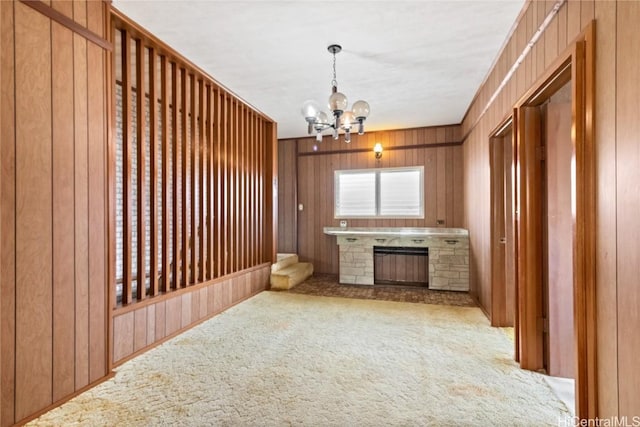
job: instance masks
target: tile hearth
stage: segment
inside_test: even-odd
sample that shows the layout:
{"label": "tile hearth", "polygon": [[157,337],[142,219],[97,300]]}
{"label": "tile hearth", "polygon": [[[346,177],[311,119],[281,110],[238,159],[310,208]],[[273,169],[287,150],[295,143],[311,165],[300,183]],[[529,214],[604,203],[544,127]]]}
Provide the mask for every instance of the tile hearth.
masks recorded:
{"label": "tile hearth", "polygon": [[389,285],[352,285],[338,284],[338,276],[327,274],[315,274],[309,279],[291,289],[281,292],[287,292],[308,295],[339,297],[362,299],[368,299],[403,302],[472,307],[478,306],[467,292],[453,291],[431,290],[425,287]]}

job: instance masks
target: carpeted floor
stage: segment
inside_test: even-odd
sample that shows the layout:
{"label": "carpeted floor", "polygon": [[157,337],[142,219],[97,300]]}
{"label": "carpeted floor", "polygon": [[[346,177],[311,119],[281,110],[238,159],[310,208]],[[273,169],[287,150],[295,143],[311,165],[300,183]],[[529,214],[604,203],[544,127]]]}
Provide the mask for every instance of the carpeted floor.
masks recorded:
{"label": "carpeted floor", "polygon": [[293,425],[318,426],[531,426],[554,425],[569,416],[566,408],[552,393],[540,376],[520,369],[512,359],[512,341],[499,329],[490,327],[487,320],[478,308],[310,296],[279,292],[263,292],[119,367],[114,378],[92,389],[31,423],[43,426],[174,426],[270,426]]}
{"label": "carpeted floor", "polygon": [[457,306],[473,307],[478,306],[468,292],[463,292],[436,290],[432,290],[425,287],[390,285],[348,285],[339,283],[337,276],[328,274],[319,274],[315,273],[312,277],[285,292],[308,295],[344,297],[348,298],[371,299],[388,301],[450,305]]}

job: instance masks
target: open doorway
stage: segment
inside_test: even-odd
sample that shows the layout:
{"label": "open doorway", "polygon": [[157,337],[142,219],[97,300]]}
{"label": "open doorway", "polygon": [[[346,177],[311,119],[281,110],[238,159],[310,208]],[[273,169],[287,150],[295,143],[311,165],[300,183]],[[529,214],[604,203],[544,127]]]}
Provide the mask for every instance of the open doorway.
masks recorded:
{"label": "open doorway", "polygon": [[516,123],[517,228],[518,324],[516,333],[519,338],[518,356],[521,368],[575,379],[575,413],[581,419],[597,417],[595,341],[595,204],[593,126],[593,96],[594,74],[593,47],[594,29],[591,25],[521,99],[517,106]]}
{"label": "open doorway", "polygon": [[[517,240],[516,211],[517,201],[516,148],[516,135],[512,116],[499,125],[490,138],[490,147],[491,219],[491,269],[492,273],[491,290],[491,303],[489,315],[492,326],[501,327],[513,327],[515,332],[518,332],[518,315],[517,304],[518,298],[517,275]],[[519,362],[519,334],[514,332],[514,350],[515,360]]]}
{"label": "open doorway", "polygon": [[543,314],[545,321],[543,330],[544,342],[543,366],[547,374],[552,376],[575,379],[576,344],[574,339],[573,248],[571,193],[572,180],[571,173],[573,150],[571,138],[572,117],[571,112],[571,88],[570,81],[540,106],[541,144],[542,149],[540,160],[542,172],[541,177],[542,224]]}
{"label": "open doorway", "polygon": [[521,332],[523,357],[520,361],[523,368],[537,371],[548,375],[548,381],[569,408],[574,408],[575,396],[574,387],[577,346],[574,318],[574,247],[576,243],[573,233],[574,215],[572,207],[572,192],[576,185],[574,150],[572,135],[572,86],[571,75],[568,68],[556,77],[555,88],[536,98],[536,102],[520,107],[518,111],[520,145],[519,164],[522,173],[522,204],[525,208],[523,229],[526,239],[520,242],[526,258],[519,263],[524,266],[523,294],[522,305],[525,312],[523,316],[525,327]]}
{"label": "open doorway", "polygon": [[513,120],[510,118],[495,130],[490,140],[491,198],[491,230],[492,270],[492,285],[490,319],[492,326],[507,327],[514,327],[516,322],[517,283],[516,264],[517,257],[516,250],[515,227],[515,134],[513,128]]}

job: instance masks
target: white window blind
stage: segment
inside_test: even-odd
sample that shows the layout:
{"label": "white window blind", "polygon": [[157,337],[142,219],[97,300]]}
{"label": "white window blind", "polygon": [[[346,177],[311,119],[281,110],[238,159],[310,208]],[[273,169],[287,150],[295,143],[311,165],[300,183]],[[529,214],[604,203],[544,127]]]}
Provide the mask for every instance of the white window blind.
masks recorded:
{"label": "white window blind", "polygon": [[336,194],[336,202],[335,207],[337,216],[357,216],[368,217],[376,215],[376,174],[373,172],[345,172],[335,176],[337,177]]}
{"label": "white window blind", "polygon": [[380,171],[379,176],[380,183],[379,206],[379,215],[384,216],[422,216],[422,173],[418,170],[395,170],[393,171]]}
{"label": "white window blind", "polygon": [[394,168],[335,171],[335,218],[374,218],[378,217],[397,218],[424,218],[423,180],[424,172],[424,166],[405,168]]}

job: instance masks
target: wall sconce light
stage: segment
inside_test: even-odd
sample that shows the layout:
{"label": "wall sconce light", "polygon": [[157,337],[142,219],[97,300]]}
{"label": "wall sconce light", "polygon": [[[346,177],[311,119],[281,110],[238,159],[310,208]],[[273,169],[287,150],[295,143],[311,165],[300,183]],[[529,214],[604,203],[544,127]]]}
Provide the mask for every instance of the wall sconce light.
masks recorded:
{"label": "wall sconce light", "polygon": [[375,154],[375,158],[378,160],[380,160],[382,156],[383,148],[381,144],[382,143],[376,143],[373,149],[373,150]]}

